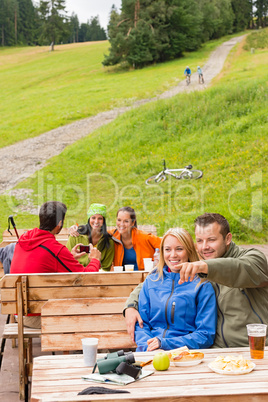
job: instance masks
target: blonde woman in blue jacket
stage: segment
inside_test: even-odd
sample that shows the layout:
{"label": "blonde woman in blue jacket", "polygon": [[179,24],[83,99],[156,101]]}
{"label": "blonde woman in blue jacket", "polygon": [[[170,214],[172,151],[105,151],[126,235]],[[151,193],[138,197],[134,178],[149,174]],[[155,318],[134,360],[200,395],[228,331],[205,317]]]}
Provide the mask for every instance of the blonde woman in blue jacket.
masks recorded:
{"label": "blonde woman in blue jacket", "polygon": [[184,262],[193,262],[199,259],[196,252],[192,238],[188,232],[181,228],[174,228],[167,231],[162,240],[160,248],[160,260],[156,269],[146,278],[139,296],[139,312],[143,321],[142,330],[137,323],[135,329],[135,340],[137,344],[137,351],[151,351],[157,349],[169,350],[180,347],[186,346],[191,349],[209,348],[213,343],[215,337],[217,320],[217,313],[215,293],[211,284],[207,282],[200,283],[200,277],[192,282],[186,282],[182,285],[178,284],[180,277],[177,265]]}

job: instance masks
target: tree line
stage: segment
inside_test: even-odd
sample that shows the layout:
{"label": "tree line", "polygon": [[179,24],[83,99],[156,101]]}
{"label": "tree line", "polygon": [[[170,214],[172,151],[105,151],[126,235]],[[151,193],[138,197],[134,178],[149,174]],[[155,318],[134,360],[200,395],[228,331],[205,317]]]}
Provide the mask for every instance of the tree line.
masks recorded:
{"label": "tree line", "polygon": [[108,38],[110,43],[109,54],[105,55],[103,65],[108,66],[120,63],[138,68],[151,63],[161,62],[182,56],[183,52],[196,50],[206,41],[219,38],[224,35],[242,31],[248,28],[258,28],[267,26],[268,0],[123,0],[120,13],[113,6],[108,27]]}
{"label": "tree line", "polygon": [[100,25],[98,17],[93,17],[86,23],[80,23],[76,14],[74,13],[70,16],[67,15],[66,10],[65,0],[42,0],[37,4],[33,3],[32,0],[0,0],[0,42],[2,46],[31,45],[49,45],[59,43],[66,43],[103,40],[107,39],[106,32]]}

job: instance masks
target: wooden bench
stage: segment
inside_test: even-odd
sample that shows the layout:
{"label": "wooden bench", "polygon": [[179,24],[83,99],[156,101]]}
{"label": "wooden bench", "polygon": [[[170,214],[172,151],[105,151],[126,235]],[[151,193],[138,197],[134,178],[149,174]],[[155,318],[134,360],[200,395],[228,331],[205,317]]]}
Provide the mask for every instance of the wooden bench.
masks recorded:
{"label": "wooden bench", "polygon": [[82,350],[82,346],[81,339],[87,337],[94,337],[99,339],[98,346],[98,350],[109,349],[109,350],[132,349],[136,348],[136,344],[132,342],[130,337],[127,332],[126,327],[125,320],[122,313],[127,297],[100,297],[97,298],[50,300],[44,304],[41,310],[42,329],[41,336],[41,345],[42,351],[67,351]]}
{"label": "wooden bench", "polygon": [[31,337],[41,336],[41,331],[34,332],[30,329],[23,326],[23,316],[30,314],[41,314],[41,309],[46,302],[51,299],[58,299],[83,298],[94,297],[98,298],[105,297],[128,297],[131,292],[137,285],[145,280],[147,273],[143,271],[137,271],[133,272],[124,272],[120,273],[116,272],[88,273],[67,273],[15,275],[10,274],[3,277],[0,282],[1,292],[1,314],[18,314],[18,324],[6,324],[3,335],[6,339],[18,337],[20,398],[24,400],[27,393],[27,388],[28,376],[31,375],[32,361],[32,350]]}

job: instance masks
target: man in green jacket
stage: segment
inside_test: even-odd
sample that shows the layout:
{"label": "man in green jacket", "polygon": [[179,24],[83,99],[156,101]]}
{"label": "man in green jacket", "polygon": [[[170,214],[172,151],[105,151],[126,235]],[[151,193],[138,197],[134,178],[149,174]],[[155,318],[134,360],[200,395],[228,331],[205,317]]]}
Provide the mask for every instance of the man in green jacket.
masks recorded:
{"label": "man in green jacket", "polygon": [[[254,323],[261,323],[268,324],[268,271],[267,260],[264,254],[255,248],[245,249],[236,245],[232,240],[228,221],[222,215],[213,213],[206,213],[195,220],[195,232],[197,249],[202,260],[191,263],[184,263],[177,266],[180,273],[180,284],[192,279],[197,275],[212,282],[216,295],[218,311],[217,331],[213,347],[239,347],[248,346],[248,338],[245,324]],[[138,312],[138,297],[142,284],[140,284],[131,294],[126,304],[124,312],[128,331],[134,341],[134,327],[137,320],[142,328],[142,321]],[[268,336],[265,344],[268,345]]]}

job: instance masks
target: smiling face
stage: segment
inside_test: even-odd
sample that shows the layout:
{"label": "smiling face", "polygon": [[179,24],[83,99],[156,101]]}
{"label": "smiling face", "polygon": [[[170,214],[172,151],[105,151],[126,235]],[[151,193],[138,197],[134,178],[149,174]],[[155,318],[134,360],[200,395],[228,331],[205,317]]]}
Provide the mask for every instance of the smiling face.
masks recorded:
{"label": "smiling face", "polygon": [[165,264],[169,267],[172,272],[177,272],[178,270],[174,268],[176,267],[175,266],[181,263],[188,262],[189,256],[188,258],[188,254],[186,250],[176,237],[172,235],[169,235],[165,238],[163,248],[163,253]]}
{"label": "smiling face", "polygon": [[99,214],[94,214],[96,215],[92,215],[89,219],[89,223],[93,231],[100,231],[104,221],[103,218],[103,216]]}
{"label": "smiling face", "polygon": [[127,212],[119,211],[117,217],[116,225],[119,233],[122,235],[130,234],[135,222],[133,222],[129,213]]}
{"label": "smiling face", "polygon": [[219,258],[225,254],[228,249],[231,242],[232,236],[229,232],[224,239],[223,235],[220,233],[221,227],[217,222],[208,225],[204,227],[196,225],[195,231],[196,243],[198,252],[202,258],[206,260],[210,259]]}

